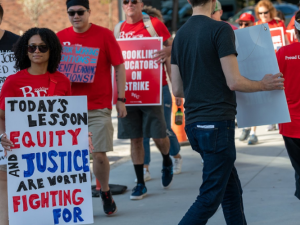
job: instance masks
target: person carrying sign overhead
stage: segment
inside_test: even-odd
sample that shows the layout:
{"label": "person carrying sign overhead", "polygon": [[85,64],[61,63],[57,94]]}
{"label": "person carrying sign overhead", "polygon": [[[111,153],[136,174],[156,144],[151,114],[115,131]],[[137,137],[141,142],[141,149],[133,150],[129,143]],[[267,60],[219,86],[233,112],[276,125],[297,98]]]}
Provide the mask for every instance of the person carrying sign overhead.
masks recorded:
{"label": "person carrying sign overhead", "polygon": [[[60,62],[62,47],[55,33],[47,28],[32,28],[24,33],[15,45],[13,50],[16,58],[16,64],[15,68],[20,71],[15,74],[8,77],[2,88],[0,96],[0,141],[5,151],[9,150],[12,145],[11,141],[7,139],[5,132],[5,97],[32,97],[51,96],[55,95],[60,96],[71,96],[71,87],[70,82],[65,75],[57,71],[58,66]],[[0,166],[0,195],[2,199],[0,202],[0,225],[8,225],[8,218],[7,185],[7,166]]]}
{"label": "person carrying sign overhead", "polygon": [[118,117],[122,118],[126,116],[125,100],[125,68],[123,64],[123,59],[120,48],[111,31],[105,28],[96,25],[89,22],[91,11],[88,0],[66,0],[68,16],[72,26],[57,33],[58,38],[64,47],[71,46],[81,47],[89,52],[89,48],[97,49],[98,59],[95,75],[93,83],[72,83],[72,95],[76,96],[83,95],[87,95],[88,101],[88,126],[93,135],[93,171],[96,177],[99,181],[101,185],[100,195],[102,199],[104,212],[108,215],[112,215],[118,210],[109,188],[109,177],[110,167],[108,158],[105,152],[113,151],[113,127],[111,118],[112,104],[112,89],[111,66],[114,66],[116,73],[118,96],[118,101],[116,105],[118,113]]}
{"label": "person carrying sign overhead", "polygon": [[[143,137],[150,138],[152,137],[156,145],[161,153],[163,158],[162,181],[162,185],[165,189],[169,187],[173,179],[173,168],[172,161],[169,154],[170,142],[166,130],[167,130],[166,123],[164,118],[163,105],[158,106],[130,106],[126,107],[128,114],[126,118],[119,118],[118,123],[118,139],[131,139],[131,155],[137,179],[137,185],[133,190],[130,199],[135,200],[140,200],[146,195],[147,191],[144,180],[144,174],[143,170],[144,164],[144,158]],[[144,5],[141,0],[123,0],[123,7],[126,17],[126,21],[115,26],[115,38],[130,38],[157,37],[162,37],[165,48],[157,52],[155,56],[162,64],[170,57],[172,40],[170,33],[164,24],[158,19],[147,15],[143,15],[142,10]]]}

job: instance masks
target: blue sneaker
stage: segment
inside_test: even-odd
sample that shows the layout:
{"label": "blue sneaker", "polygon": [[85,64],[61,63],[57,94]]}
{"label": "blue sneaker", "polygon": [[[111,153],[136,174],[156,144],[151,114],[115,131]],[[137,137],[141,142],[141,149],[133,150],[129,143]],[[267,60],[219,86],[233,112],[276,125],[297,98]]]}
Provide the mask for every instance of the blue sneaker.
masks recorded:
{"label": "blue sneaker", "polygon": [[162,184],[163,188],[167,188],[170,187],[171,184],[173,179],[173,167],[172,165],[167,167],[165,166],[163,166],[162,173]]}
{"label": "blue sneaker", "polygon": [[146,197],[147,191],[147,189],[145,185],[141,184],[137,184],[136,188],[135,186],[134,189],[133,188],[132,193],[130,197],[131,200],[141,200],[145,195]]}

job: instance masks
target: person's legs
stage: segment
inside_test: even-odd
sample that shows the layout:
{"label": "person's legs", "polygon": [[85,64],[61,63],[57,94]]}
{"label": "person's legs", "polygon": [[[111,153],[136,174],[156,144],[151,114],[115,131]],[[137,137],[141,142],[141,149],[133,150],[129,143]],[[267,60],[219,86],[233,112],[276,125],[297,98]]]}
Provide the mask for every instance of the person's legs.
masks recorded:
{"label": "person's legs", "polygon": [[143,169],[144,161],[144,153],[143,142],[143,138],[134,138],[136,139],[131,139],[131,156],[135,171],[137,179],[137,186],[134,188],[130,197],[131,200],[139,200],[143,198],[146,195],[147,191],[145,184],[144,177]]}
{"label": "person's legs", "polygon": [[88,114],[89,126],[89,131],[93,133],[92,140],[94,148],[92,155],[93,155],[93,171],[97,179],[101,185],[101,189],[100,193],[103,203],[104,212],[108,215],[111,215],[117,211],[116,205],[111,195],[109,187],[109,178],[110,166],[108,158],[105,152],[113,151],[113,133],[114,131],[111,119],[111,110],[106,108],[105,109],[89,110]]}
{"label": "person's legs", "polygon": [[246,219],[244,213],[242,194],[243,193],[240,181],[237,172],[236,168],[233,166],[229,179],[227,184],[222,203],[223,212],[227,225],[234,225],[238,224],[245,225],[247,224]]}
{"label": "person's legs", "polygon": [[151,160],[150,147],[150,138],[145,138],[143,139],[144,153],[144,169],[146,165],[148,170],[148,168]]}
{"label": "person's legs", "polygon": [[167,130],[167,134],[169,138],[170,142],[170,149],[169,154],[175,158],[181,158],[179,153],[180,149],[180,145],[176,136],[176,135],[172,129],[171,124],[172,105],[172,99],[170,91],[168,85],[166,85],[163,87],[163,91],[164,109],[164,117],[166,122]]}
{"label": "person's legs", "polygon": [[173,170],[174,174],[179,174],[181,171],[182,163],[182,159],[180,153],[179,155],[180,149],[180,145],[179,143],[176,135],[172,129],[171,125],[172,105],[172,99],[170,91],[168,85],[165,85],[163,88],[164,111],[164,115],[166,123],[167,129],[167,134],[169,138],[170,144],[170,148],[169,153],[172,157],[173,155],[174,161]]}
{"label": "person's legs", "polygon": [[256,126],[252,127],[251,128],[250,137],[248,143],[248,145],[253,145],[258,143],[258,139],[256,135]]}
{"label": "person's legs", "polygon": [[95,152],[91,155],[93,155],[93,171],[96,177],[100,183],[101,185],[101,189],[104,193],[105,192],[109,191],[109,178],[110,166],[108,158],[105,152]]}
{"label": "person's legs", "polygon": [[290,160],[295,171],[296,188],[295,195],[300,201],[300,139],[296,138],[292,138],[284,136],[283,137],[288,154],[290,158]]}
{"label": "person's legs", "polygon": [[9,224],[8,217],[8,202],[7,185],[7,172],[5,171],[0,170],[0,194],[1,198],[0,205],[0,216],[1,220],[0,221],[0,225],[7,225]]}
{"label": "person's legs", "polygon": [[[235,174],[234,163],[236,155],[234,140],[234,121],[221,121],[219,122],[202,122],[191,124],[186,126],[186,131],[192,148],[201,154],[205,161],[203,169],[203,182],[200,188],[200,193],[195,202],[190,208],[179,224],[180,225],[205,225],[210,217],[212,217],[222,201],[224,204],[227,223],[228,224],[232,225],[231,220],[235,220],[234,225],[242,225],[246,224],[243,219],[245,214],[241,210],[241,192],[235,193],[240,185],[236,179],[238,174]],[[204,125],[214,126],[212,128],[200,127]],[[228,200],[229,196],[232,198],[230,204]],[[235,180],[236,184],[237,185],[233,186],[233,181]],[[226,190],[226,197],[223,201],[223,199]]]}

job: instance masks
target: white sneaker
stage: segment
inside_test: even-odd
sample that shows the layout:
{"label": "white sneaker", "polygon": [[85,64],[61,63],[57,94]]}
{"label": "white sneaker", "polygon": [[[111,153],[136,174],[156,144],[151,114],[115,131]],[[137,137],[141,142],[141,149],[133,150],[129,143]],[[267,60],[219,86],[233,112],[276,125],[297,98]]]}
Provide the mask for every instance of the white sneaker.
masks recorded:
{"label": "white sneaker", "polygon": [[[148,172],[146,168],[144,168],[144,180],[145,182],[151,180],[151,176],[149,170]],[[135,183],[137,183],[137,178],[135,178]]]}
{"label": "white sneaker", "polygon": [[173,173],[173,174],[177,174],[181,173],[182,165],[182,158],[174,158]]}

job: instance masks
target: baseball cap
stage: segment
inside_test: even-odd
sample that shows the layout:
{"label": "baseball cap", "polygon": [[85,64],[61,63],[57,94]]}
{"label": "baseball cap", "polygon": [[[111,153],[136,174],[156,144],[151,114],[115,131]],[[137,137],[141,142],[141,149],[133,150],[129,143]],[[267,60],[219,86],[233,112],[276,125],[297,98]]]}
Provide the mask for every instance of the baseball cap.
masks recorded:
{"label": "baseball cap", "polygon": [[222,8],[221,3],[217,0],[216,2],[215,11],[214,9],[215,12],[221,10],[222,10]]}
{"label": "baseball cap", "polygon": [[243,13],[239,18],[240,21],[252,21],[254,24],[255,20],[254,16],[248,13]]}

